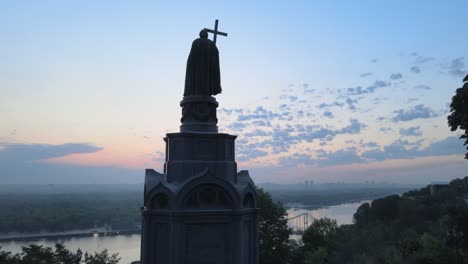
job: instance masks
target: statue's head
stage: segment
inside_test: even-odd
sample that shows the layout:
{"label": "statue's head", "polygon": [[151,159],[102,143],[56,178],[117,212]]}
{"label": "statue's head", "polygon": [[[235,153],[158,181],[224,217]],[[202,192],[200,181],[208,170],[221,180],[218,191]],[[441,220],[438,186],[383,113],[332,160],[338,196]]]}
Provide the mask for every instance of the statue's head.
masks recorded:
{"label": "statue's head", "polygon": [[200,38],[208,38],[208,32],[204,29],[202,30],[201,30],[199,34]]}

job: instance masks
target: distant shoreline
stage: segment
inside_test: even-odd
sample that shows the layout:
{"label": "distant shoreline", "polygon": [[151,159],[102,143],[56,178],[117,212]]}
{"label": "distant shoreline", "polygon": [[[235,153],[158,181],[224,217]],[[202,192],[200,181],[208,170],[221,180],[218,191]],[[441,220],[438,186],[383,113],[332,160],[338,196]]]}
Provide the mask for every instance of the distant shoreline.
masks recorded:
{"label": "distant shoreline", "polygon": [[[136,234],[141,232],[138,227],[141,222],[138,208],[141,204],[141,197],[139,192],[133,191],[126,192],[116,191],[117,192],[91,193],[74,192],[66,194],[60,193],[29,194],[25,193],[7,194],[0,194],[0,208],[7,215],[0,219],[0,242],[51,239],[49,240],[77,237],[108,236],[114,236],[122,234]],[[295,207],[310,210],[315,210],[338,205],[372,200],[394,194],[400,194],[409,190],[405,188],[389,188],[339,189],[329,188],[331,189],[283,190],[271,190],[270,193],[274,201],[283,203],[287,209]],[[42,230],[51,230],[46,233]],[[95,203],[97,199],[101,203]]]}
{"label": "distant shoreline", "polygon": [[49,240],[63,238],[89,237],[97,236],[101,237],[106,236],[112,236],[125,235],[140,234],[142,229],[127,229],[125,230],[107,231],[87,232],[65,233],[67,234],[62,233],[42,235],[38,234],[28,235],[27,234],[23,235],[18,234],[18,236],[4,237],[0,237],[0,242],[20,241],[31,240],[40,240],[44,239]]}

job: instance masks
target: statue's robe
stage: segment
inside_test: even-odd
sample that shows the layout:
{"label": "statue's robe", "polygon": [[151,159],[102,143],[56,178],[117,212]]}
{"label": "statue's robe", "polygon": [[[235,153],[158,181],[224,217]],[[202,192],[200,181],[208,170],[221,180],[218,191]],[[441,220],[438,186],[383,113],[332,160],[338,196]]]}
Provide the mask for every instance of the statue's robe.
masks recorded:
{"label": "statue's robe", "polygon": [[197,38],[192,44],[191,50],[187,62],[184,96],[209,96],[221,93],[219,57],[219,53],[215,44],[210,40],[206,38]]}

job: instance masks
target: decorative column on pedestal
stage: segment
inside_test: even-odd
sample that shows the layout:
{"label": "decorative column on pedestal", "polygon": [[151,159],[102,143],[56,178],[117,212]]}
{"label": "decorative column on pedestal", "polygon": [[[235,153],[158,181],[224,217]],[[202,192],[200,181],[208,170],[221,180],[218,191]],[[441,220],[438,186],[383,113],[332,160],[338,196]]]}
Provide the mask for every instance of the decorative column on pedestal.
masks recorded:
{"label": "decorative column on pedestal", "polygon": [[[144,193],[144,205],[142,212],[141,264],[258,264],[258,210],[256,206],[256,197],[255,186],[247,171],[238,172],[235,160],[235,136],[218,132],[216,110],[218,103],[212,95],[221,93],[218,49],[215,44],[216,35],[228,35],[217,31],[217,20],[214,30],[203,29],[200,33],[200,37],[193,42],[187,64],[184,96],[180,104],[182,108],[180,133],[168,133],[165,138],[166,146],[166,157],[163,174],[150,169],[146,170]],[[214,33],[214,42],[208,39],[208,32]]]}

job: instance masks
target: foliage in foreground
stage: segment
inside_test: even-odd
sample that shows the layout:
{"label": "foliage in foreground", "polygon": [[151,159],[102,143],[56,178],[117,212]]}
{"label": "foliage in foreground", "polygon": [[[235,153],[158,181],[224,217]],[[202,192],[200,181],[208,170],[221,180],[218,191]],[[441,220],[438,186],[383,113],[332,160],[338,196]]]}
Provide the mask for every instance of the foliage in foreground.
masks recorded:
{"label": "foliage in foreground", "polygon": [[74,253],[66,249],[63,244],[55,244],[55,250],[49,247],[45,247],[38,245],[31,244],[31,245],[22,248],[22,252],[18,254],[13,254],[0,250],[0,263],[3,264],[118,264],[120,259],[117,253],[109,255],[108,251],[104,249],[101,253],[88,254],[87,251],[84,255],[80,249],[79,249]]}
{"label": "foliage in foreground", "polygon": [[408,192],[401,196],[394,195],[372,201],[361,205],[354,215],[355,224],[338,226],[334,220],[322,219],[315,221],[303,235],[302,244],[298,249],[301,256],[298,264],[344,263],[355,264],[367,263],[400,264],[443,264],[448,263],[461,264],[468,263],[468,207],[465,200],[468,196],[468,177],[454,180],[446,187],[431,193],[429,186],[415,191]]}
{"label": "foliage in foreground", "polygon": [[269,193],[260,188],[257,191],[257,206],[260,210],[259,223],[259,230],[260,244],[259,253],[260,263],[276,264],[289,263],[294,257],[294,253],[296,242],[290,239],[291,231],[287,224],[287,214],[286,210],[281,203],[275,203]]}
{"label": "foliage in foreground", "polygon": [[[450,115],[447,117],[449,126],[452,132],[458,129],[464,130],[464,134],[461,135],[460,138],[465,140],[464,145],[468,145],[468,74],[463,80],[463,86],[457,89],[455,94],[452,98],[452,101],[450,105]],[[465,159],[468,159],[468,151],[465,156]]]}

